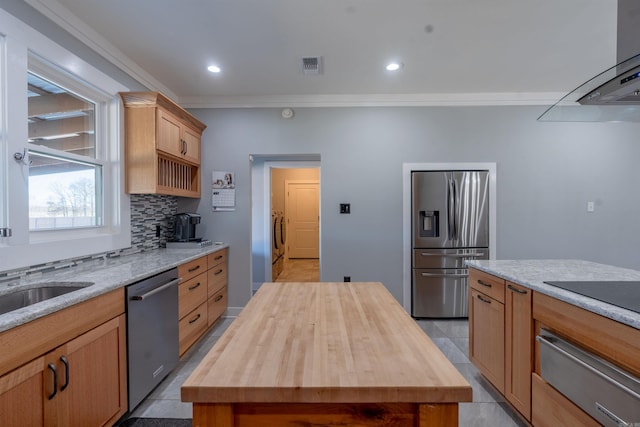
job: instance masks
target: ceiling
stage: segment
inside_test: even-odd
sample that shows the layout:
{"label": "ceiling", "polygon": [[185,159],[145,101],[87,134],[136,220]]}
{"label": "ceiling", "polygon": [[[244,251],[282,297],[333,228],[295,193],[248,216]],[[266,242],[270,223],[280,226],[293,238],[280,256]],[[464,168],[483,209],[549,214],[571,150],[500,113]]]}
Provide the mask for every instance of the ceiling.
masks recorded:
{"label": "ceiling", "polygon": [[[549,103],[615,63],[617,0],[187,0],[24,0],[132,74],[151,89],[163,91],[186,106],[312,105],[395,104],[399,105],[475,103]],[[322,56],[323,73],[319,75],[302,74],[301,57]],[[392,60],[404,64],[398,72],[385,71],[385,65]],[[220,65],[222,72],[213,75],[205,68],[212,64]]]}

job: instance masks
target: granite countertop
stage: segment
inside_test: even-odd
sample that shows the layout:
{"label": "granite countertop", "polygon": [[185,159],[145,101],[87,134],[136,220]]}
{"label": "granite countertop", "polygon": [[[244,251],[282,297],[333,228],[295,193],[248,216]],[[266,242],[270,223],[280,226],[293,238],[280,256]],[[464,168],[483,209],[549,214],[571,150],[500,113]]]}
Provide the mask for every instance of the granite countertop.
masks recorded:
{"label": "granite countertop", "polygon": [[640,271],[580,260],[476,260],[467,262],[468,266],[502,278],[563,301],[636,328],[640,330],[640,314],[626,309],[544,283],[546,281],[640,281]]}
{"label": "granite countertop", "polygon": [[48,272],[31,274],[26,277],[13,280],[7,280],[0,282],[0,296],[18,290],[33,288],[44,282],[94,282],[91,286],[0,315],[0,332],[7,330],[73,305],[136,282],[184,263],[228,247],[228,244],[217,244],[209,247],[190,249],[162,249],[111,258],[101,258],[89,261],[85,261],[78,265],[59,269]]}

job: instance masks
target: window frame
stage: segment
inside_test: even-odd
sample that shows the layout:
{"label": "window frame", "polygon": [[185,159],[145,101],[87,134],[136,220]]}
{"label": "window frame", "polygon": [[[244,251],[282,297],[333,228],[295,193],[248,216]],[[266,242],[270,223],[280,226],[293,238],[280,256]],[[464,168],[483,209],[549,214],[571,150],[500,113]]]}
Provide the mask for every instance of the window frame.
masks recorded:
{"label": "window frame", "polygon": [[[12,232],[11,237],[0,237],[0,271],[18,269],[40,264],[103,253],[129,247],[131,243],[129,198],[124,192],[123,147],[124,142],[123,111],[117,92],[128,91],[126,87],[0,8],[0,24],[2,40],[0,50],[0,83],[3,95],[0,101],[0,153],[1,169],[5,171],[0,178],[0,214],[0,227],[10,227]],[[29,231],[28,196],[28,165],[13,158],[12,153],[22,153],[26,149],[42,152],[41,147],[27,142],[28,134],[28,105],[26,93],[28,70],[74,91],[81,85],[80,92],[93,90],[105,96],[100,121],[103,125],[99,132],[105,140],[98,142],[98,128],[96,134],[97,156],[102,164],[103,192],[103,226],[74,229]],[[43,66],[46,74],[35,71]],[[60,82],[58,76],[67,80]]]}
{"label": "window frame", "polygon": [[[111,193],[105,187],[105,174],[110,172],[109,168],[105,167],[105,161],[108,157],[106,153],[106,148],[109,142],[105,124],[109,121],[109,116],[106,110],[110,99],[110,95],[101,90],[81,81],[76,77],[52,64],[30,51],[28,58],[28,72],[91,102],[95,105],[94,116],[94,134],[95,156],[90,158],[32,143],[27,144],[27,151],[99,166],[102,170],[99,194],[103,200],[97,201],[102,210],[97,213],[102,224],[85,228],[96,228],[104,226],[111,218],[105,214],[106,197]],[[30,241],[46,241],[52,238],[52,233],[45,233],[49,231],[59,234],[66,229],[37,230],[30,230]],[[65,231],[77,230],[81,227],[74,227]]]}

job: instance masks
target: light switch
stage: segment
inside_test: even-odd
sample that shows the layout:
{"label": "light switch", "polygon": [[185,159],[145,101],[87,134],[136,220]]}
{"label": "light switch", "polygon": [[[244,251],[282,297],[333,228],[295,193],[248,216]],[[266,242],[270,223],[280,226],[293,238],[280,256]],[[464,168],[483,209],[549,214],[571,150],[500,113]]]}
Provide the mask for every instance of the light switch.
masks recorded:
{"label": "light switch", "polygon": [[595,206],[593,201],[589,201],[588,203],[587,201],[587,212],[592,213],[595,211]]}
{"label": "light switch", "polygon": [[341,203],[340,206],[340,214],[350,214],[350,204],[348,203]]}

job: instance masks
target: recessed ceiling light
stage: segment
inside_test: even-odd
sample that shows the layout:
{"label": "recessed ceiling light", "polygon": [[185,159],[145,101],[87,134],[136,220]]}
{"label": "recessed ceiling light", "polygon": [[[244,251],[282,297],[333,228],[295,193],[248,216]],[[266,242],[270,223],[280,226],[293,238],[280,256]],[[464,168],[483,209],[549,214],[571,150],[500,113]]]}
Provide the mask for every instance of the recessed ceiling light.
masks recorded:
{"label": "recessed ceiling light", "polygon": [[217,73],[221,72],[221,68],[215,65],[211,65],[207,67],[208,71],[212,72],[213,73]]}
{"label": "recessed ceiling light", "polygon": [[391,71],[396,71],[402,68],[402,63],[393,62],[388,64],[387,63],[386,70]]}

